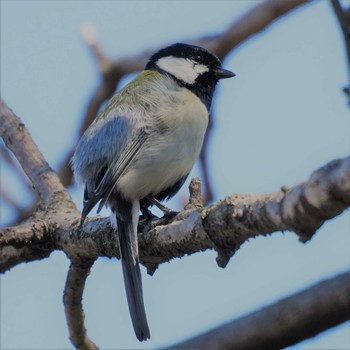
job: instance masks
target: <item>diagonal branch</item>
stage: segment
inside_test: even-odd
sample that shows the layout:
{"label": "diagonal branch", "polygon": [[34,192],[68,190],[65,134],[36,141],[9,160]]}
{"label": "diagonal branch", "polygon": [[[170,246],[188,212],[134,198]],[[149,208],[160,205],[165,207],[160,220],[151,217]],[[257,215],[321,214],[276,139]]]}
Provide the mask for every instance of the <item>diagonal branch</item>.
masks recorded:
{"label": "diagonal branch", "polygon": [[28,190],[32,190],[32,188],[29,183],[28,179],[23,172],[22,168],[19,165],[19,164],[15,162],[13,157],[12,157],[10,152],[1,142],[0,145],[0,158],[4,160],[11,169],[13,173],[17,176],[19,181],[23,183],[27,188]]}
{"label": "diagonal branch", "polygon": [[218,327],[186,341],[172,346],[167,349],[200,349],[204,350],[215,349],[219,350],[230,349],[240,350],[269,349],[281,349],[312,337],[330,328],[338,325],[350,319],[350,271],[323,281],[311,287],[252,313]]}
{"label": "diagonal branch", "polygon": [[37,147],[24,125],[16,115],[10,110],[2,99],[0,99],[0,134],[7,146],[14,154],[32,183],[42,200],[48,202],[52,197],[55,192],[60,191],[65,194],[66,191],[56,174],[51,168],[44,158],[42,154]]}

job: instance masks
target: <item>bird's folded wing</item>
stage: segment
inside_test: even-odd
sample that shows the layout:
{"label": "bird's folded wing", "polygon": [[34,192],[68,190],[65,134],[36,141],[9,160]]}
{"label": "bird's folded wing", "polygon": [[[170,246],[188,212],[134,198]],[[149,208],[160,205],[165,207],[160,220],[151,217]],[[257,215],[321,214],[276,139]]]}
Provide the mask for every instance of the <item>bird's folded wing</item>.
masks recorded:
{"label": "bird's folded wing", "polygon": [[83,223],[87,215],[98,202],[101,201],[97,211],[99,213],[108,200],[114,189],[120,176],[127,170],[129,165],[141,148],[148,136],[145,130],[141,129],[137,135],[127,144],[123,151],[117,159],[113,159],[111,163],[106,166],[102,167],[101,171],[98,178],[102,180],[96,182],[95,191],[88,193],[84,199],[84,204],[82,213],[81,224]]}

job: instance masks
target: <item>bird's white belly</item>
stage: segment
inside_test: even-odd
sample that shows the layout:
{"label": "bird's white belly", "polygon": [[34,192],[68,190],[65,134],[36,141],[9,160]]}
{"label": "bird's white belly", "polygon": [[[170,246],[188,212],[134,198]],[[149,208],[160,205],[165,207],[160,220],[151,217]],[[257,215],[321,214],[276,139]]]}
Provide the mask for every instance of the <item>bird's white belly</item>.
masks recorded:
{"label": "bird's white belly", "polygon": [[188,106],[185,105],[183,110],[173,119],[168,131],[161,135],[154,135],[153,139],[148,139],[136,157],[133,166],[118,180],[118,189],[123,193],[125,197],[131,200],[141,199],[150,194],[154,195],[166,189],[174,184],[190,172],[201,149],[208,121],[208,113],[205,107],[199,100]]}

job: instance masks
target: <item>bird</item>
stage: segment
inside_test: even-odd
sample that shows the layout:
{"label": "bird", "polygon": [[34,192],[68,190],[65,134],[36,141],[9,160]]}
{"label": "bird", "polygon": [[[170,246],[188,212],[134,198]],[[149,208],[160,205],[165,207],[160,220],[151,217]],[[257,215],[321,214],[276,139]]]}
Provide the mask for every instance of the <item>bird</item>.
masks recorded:
{"label": "bird", "polygon": [[185,182],[200,152],[208,123],[209,113],[215,88],[220,79],[235,77],[234,73],[223,68],[219,59],[213,54],[202,47],[181,43],[176,43],[159,50],[150,57],[143,71],[112,97],[85,132],[78,143],[71,161],[76,180],[85,184],[81,226],[90,212],[99,202],[97,213],[106,205],[111,209],[111,223],[116,233],[119,245],[125,288],[131,318],[137,340],[142,341],[151,338],[144,303],[139,258],[137,229],[140,212],[148,216],[150,206],[155,205],[166,213],[170,209],[161,203],[175,195]]}

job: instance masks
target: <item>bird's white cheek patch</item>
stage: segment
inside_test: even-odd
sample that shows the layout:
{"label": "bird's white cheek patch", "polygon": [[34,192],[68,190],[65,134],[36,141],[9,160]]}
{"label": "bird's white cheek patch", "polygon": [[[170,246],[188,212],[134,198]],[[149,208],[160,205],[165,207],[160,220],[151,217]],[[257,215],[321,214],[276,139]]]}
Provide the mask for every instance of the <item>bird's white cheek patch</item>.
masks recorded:
{"label": "bird's white cheek patch", "polygon": [[170,56],[164,57],[159,59],[156,63],[158,67],[167,72],[171,74],[180,80],[184,82],[189,84],[193,84],[199,75],[209,71],[208,67],[188,59]]}
{"label": "bird's white cheek patch", "polygon": [[196,62],[193,68],[199,75],[204,73],[210,70],[209,69],[207,66],[197,63]]}

